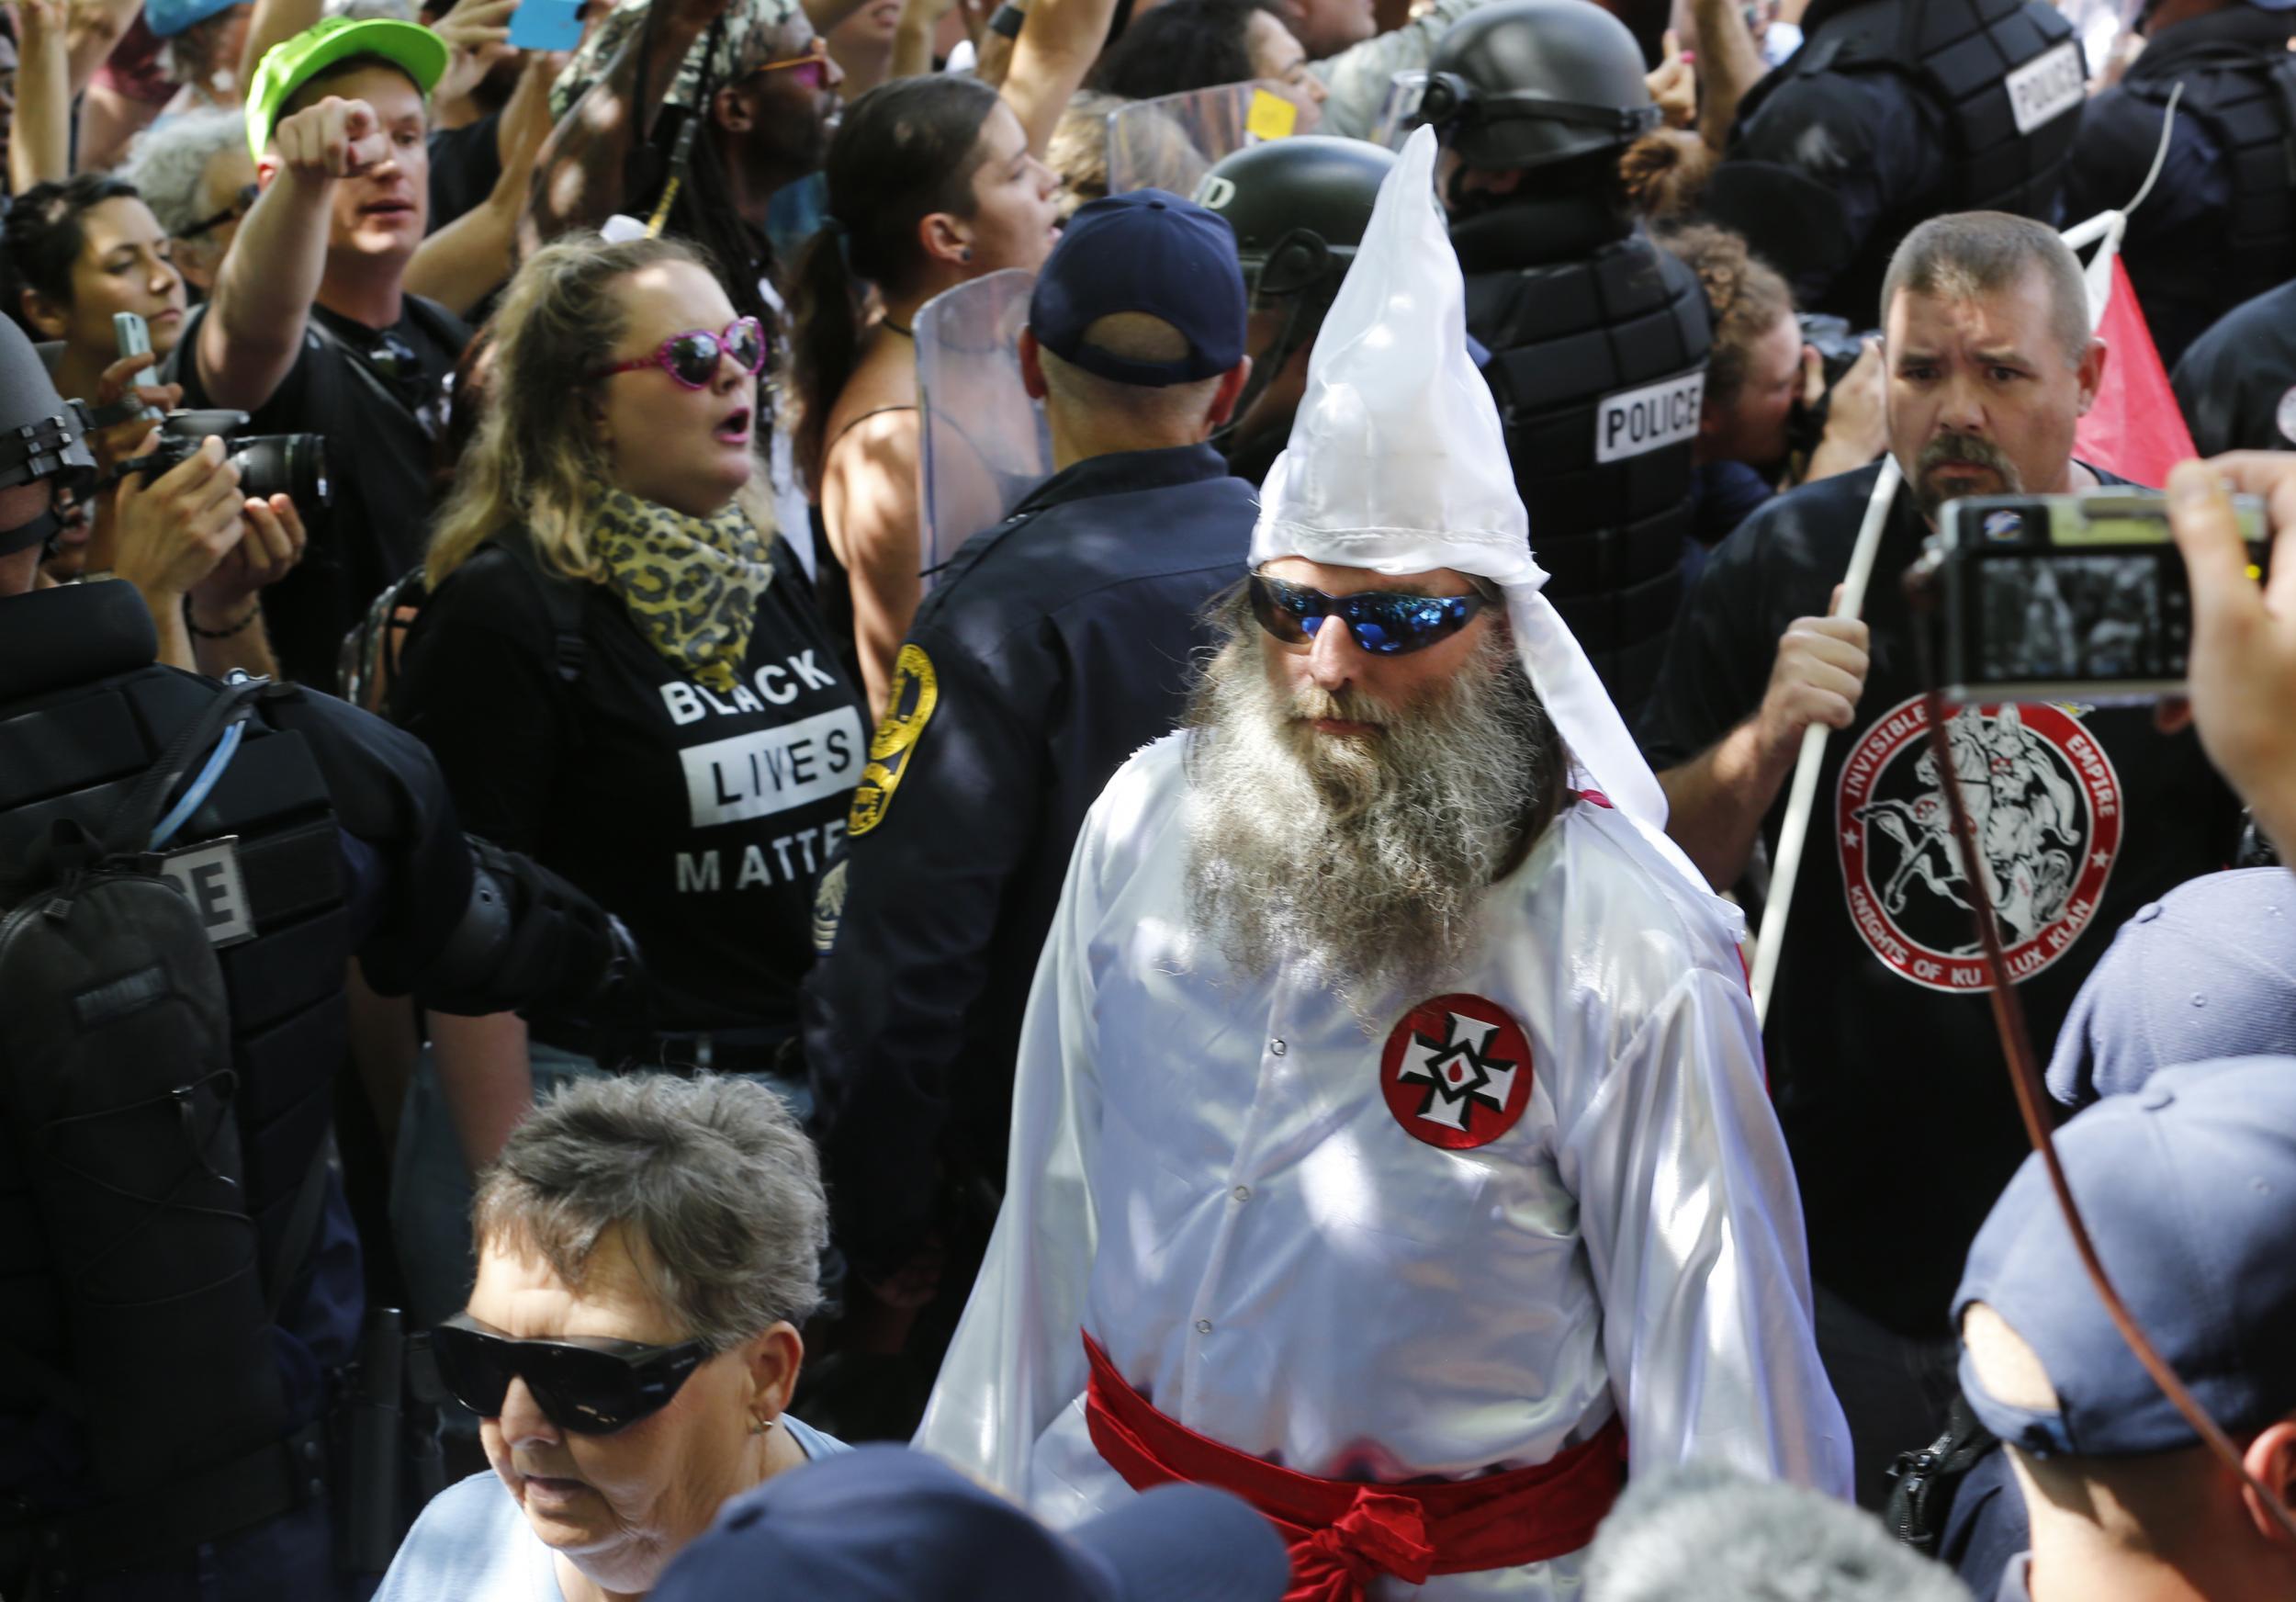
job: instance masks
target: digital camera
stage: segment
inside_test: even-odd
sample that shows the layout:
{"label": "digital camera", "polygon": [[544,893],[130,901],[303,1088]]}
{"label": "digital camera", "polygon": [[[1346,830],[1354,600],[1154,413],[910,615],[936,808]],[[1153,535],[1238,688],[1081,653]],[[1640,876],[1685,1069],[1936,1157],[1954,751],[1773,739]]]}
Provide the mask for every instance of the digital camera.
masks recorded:
{"label": "digital camera", "polygon": [[[2186,570],[2169,532],[2166,497],[2156,492],[2112,490],[2078,494],[1975,496],[1945,503],[1930,543],[1941,588],[1941,694],[1952,702],[2069,700],[2105,705],[2145,702],[2183,691],[2191,634],[2190,599]],[[2250,495],[2234,501],[2254,570],[2261,576],[2268,555],[2263,503]]]}
{"label": "digital camera", "polygon": [[324,436],[315,434],[250,435],[238,433],[249,424],[249,413],[227,409],[171,411],[160,423],[160,438],[152,453],[124,463],[120,471],[157,478],[189,457],[208,436],[223,437],[227,459],[240,469],[240,490],[250,499],[286,493],[303,512],[331,504],[331,496]]}

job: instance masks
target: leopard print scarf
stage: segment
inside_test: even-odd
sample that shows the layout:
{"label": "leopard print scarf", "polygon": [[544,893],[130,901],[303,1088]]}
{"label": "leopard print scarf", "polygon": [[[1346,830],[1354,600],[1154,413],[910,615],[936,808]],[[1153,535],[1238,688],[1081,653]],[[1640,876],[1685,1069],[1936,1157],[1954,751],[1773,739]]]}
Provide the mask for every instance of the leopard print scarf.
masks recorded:
{"label": "leopard print scarf", "polygon": [[708,518],[692,517],[612,488],[594,490],[589,523],[590,547],[605,568],[606,581],[647,638],[666,659],[715,692],[730,694],[748,649],[759,601],[771,581],[771,536],[759,533],[737,502]]}

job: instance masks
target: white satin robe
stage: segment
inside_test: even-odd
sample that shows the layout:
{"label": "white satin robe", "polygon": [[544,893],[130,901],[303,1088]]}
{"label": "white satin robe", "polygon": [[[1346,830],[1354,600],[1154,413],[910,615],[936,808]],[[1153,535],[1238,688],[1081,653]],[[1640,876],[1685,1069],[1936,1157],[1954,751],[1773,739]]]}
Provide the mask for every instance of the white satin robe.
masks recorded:
{"label": "white satin robe", "polygon": [[[1131,1495],[1086,1436],[1080,1327],[1089,1328],[1127,1380],[1170,1417],[1226,1445],[1316,1476],[1396,1481],[1537,1465],[1625,1413],[1632,1472],[1705,1458],[1847,1495],[1849,1433],[1816,1354],[1803,1225],[1789,1160],[1771,1107],[1730,907],[1690,886],[1622,814],[1587,802],[1569,807],[1517,870],[1484,897],[1475,956],[1446,989],[1496,1000],[1522,1025],[1533,1051],[1533,1092],[1519,1123],[1488,1145],[1446,1151],[1407,1134],[1379,1084],[1389,1027],[1425,997],[1399,997],[1370,1035],[1331,995],[1286,976],[1242,977],[1189,932],[1185,909],[1184,739],[1176,735],[1138,753],[1113,780],[1085,825],[1035,981],[1019,1054],[1007,1198],[981,1274],[915,1443],[955,1461],[1064,1527]],[[1373,1599],[1578,1596],[1580,1555],[1519,1568],[1374,1585]]]}

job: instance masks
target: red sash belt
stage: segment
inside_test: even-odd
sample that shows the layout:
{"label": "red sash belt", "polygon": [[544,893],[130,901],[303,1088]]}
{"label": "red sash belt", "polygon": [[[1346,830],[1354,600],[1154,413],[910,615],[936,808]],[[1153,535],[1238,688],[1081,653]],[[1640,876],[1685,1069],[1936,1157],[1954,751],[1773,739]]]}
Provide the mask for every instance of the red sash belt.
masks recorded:
{"label": "red sash belt", "polygon": [[1089,1333],[1083,1336],[1091,1371],[1085,1404],[1091,1439],[1104,1460],[1136,1491],[1176,1480],[1212,1485],[1244,1498],[1273,1522],[1289,1548],[1294,1575],[1285,1602],[1360,1602],[1368,1581],[1382,1573],[1419,1585],[1431,1575],[1511,1567],[1561,1556],[1587,1546],[1626,1481],[1624,1427],[1615,1416],[1590,1439],[1537,1466],[1462,1481],[1389,1485],[1327,1480],[1290,1471],[1231,1449],[1168,1418],[1130,1387]]}

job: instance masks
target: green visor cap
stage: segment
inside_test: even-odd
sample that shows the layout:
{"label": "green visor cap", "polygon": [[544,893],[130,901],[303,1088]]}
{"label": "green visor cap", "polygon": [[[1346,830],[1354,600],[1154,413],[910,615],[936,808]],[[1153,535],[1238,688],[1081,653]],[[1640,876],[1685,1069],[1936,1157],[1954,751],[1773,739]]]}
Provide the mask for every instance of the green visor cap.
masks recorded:
{"label": "green visor cap", "polygon": [[254,74],[244,103],[250,152],[260,162],[281,109],[298,88],[318,73],[348,58],[363,55],[378,56],[406,70],[426,98],[448,65],[450,51],[445,40],[427,28],[398,20],[334,18],[324,20],[266,51]]}

